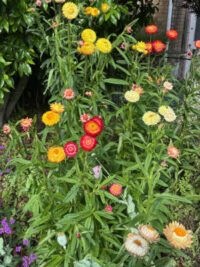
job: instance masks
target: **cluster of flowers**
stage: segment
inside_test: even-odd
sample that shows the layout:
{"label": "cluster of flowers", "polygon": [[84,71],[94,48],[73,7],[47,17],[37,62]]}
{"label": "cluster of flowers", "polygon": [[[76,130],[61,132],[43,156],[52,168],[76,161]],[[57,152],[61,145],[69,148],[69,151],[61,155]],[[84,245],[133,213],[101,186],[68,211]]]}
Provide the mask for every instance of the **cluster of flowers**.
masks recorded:
{"label": "cluster of flowers", "polygon": [[[7,234],[11,234],[12,232],[12,231],[8,224],[6,216],[1,222],[1,225],[4,227],[0,228],[0,234],[4,234],[3,233]],[[14,224],[15,223],[15,219],[10,219],[9,222],[10,224]]]}
{"label": "cluster of flowers", "polygon": [[158,111],[164,118],[167,122],[171,122],[175,120],[176,118],[176,117],[175,113],[171,107],[167,106],[163,106],[165,105],[161,106],[160,106]]}
{"label": "cluster of flowers", "polygon": [[[32,119],[27,117],[23,119],[21,119],[20,124],[22,128],[25,132],[28,131],[32,124]],[[9,135],[11,131],[11,127],[7,124],[6,124],[4,125],[3,126],[3,133],[7,134],[8,135]]]}
{"label": "cluster of flowers", "polygon": [[[84,8],[85,14],[86,15],[93,15],[91,16],[96,17],[100,14],[100,10],[96,8],[90,7],[91,6]],[[107,3],[103,3],[101,6],[101,11],[104,13],[108,12],[108,11],[110,8],[108,4]]]}
{"label": "cluster of flowers", "polygon": [[141,95],[144,93],[143,88],[140,87],[135,84],[132,85],[132,90],[126,91],[125,95],[124,96],[127,101],[130,102],[134,103],[135,102],[139,101]]}
{"label": "cluster of flowers", "polygon": [[95,32],[91,29],[86,29],[82,31],[81,36],[82,40],[80,41],[79,42],[78,51],[82,54],[86,55],[90,55],[94,53],[96,49],[97,48],[100,52],[105,53],[109,53],[112,49],[112,45],[109,40],[108,40],[104,38],[99,38],[95,45],[94,42],[95,42],[97,37]]}
{"label": "cluster of flowers", "polygon": [[[149,249],[149,245],[148,242],[151,243],[155,243],[159,242],[160,238],[159,233],[152,227],[148,225],[139,225],[138,230],[139,234],[133,233],[129,233],[127,236],[124,244],[125,248],[131,255],[139,257],[143,257],[147,254]],[[191,232],[190,230],[186,230],[184,226],[180,224],[175,221],[175,222],[170,223],[164,230],[164,234],[171,245],[179,249],[184,249],[191,246],[192,242],[191,238],[192,238]]]}
{"label": "cluster of flowers", "polygon": [[36,260],[36,255],[35,254],[31,254],[30,257],[26,256],[25,256],[22,258],[23,262],[22,267],[28,267],[33,261],[34,263],[35,258]]}

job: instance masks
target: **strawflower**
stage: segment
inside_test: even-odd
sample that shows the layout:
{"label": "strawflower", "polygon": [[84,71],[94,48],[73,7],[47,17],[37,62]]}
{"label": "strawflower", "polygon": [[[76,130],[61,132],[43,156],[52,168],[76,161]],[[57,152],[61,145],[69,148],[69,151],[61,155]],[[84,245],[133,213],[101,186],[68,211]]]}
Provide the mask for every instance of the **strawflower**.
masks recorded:
{"label": "strawflower", "polygon": [[76,4],[75,4],[71,2],[68,2],[64,4],[62,8],[63,15],[68,19],[70,20],[76,18],[78,16],[79,10]]}
{"label": "strawflower", "polygon": [[142,119],[146,125],[150,126],[155,125],[159,123],[161,118],[160,119],[160,115],[154,112],[150,111],[149,111],[145,113],[144,114],[142,118]]}
{"label": "strawflower", "polygon": [[40,7],[42,3],[41,0],[37,0],[35,3],[37,7],[38,5]]}
{"label": "strawflower", "polygon": [[66,1],[64,0],[55,0],[56,3],[64,3]]}
{"label": "strawflower", "polygon": [[147,42],[146,45],[146,50],[149,52],[147,53],[152,53],[153,49],[152,44],[151,42]]}
{"label": "strawflower", "polygon": [[162,52],[166,49],[166,45],[162,42],[159,40],[157,40],[152,43],[153,51],[157,53],[161,53]]}
{"label": "strawflower", "polygon": [[146,49],[146,44],[143,42],[137,42],[136,46],[136,50],[139,52],[143,53]]}
{"label": "strawflower", "polygon": [[52,111],[56,113],[63,113],[64,111],[64,106],[60,103],[54,103],[50,105],[51,112]]}
{"label": "strawflower", "polygon": [[53,28],[59,27],[58,26],[57,22],[53,22],[52,25]]}
{"label": "strawflower", "polygon": [[177,38],[178,36],[178,35],[177,31],[173,30],[169,30],[166,35],[167,35],[168,38],[172,40]]}
{"label": "strawflower", "polygon": [[57,147],[50,147],[48,150],[47,156],[49,161],[53,162],[58,163],[64,160],[66,156],[64,151],[63,147],[59,146]]}
{"label": "strawflower", "polygon": [[66,155],[69,159],[69,157],[74,157],[78,152],[78,148],[77,144],[76,144],[73,142],[69,142],[67,143],[66,143],[64,147],[64,151]]}
{"label": "strawflower", "polygon": [[81,36],[84,42],[94,43],[96,40],[96,34],[93,30],[89,29],[86,29],[82,31]]}
{"label": "strawflower", "polygon": [[139,101],[140,97],[140,94],[138,92],[131,90],[129,91],[127,91],[124,96],[127,101],[130,102],[134,103],[135,102]]}
{"label": "strawflower", "polygon": [[192,241],[192,237],[191,230],[186,230],[186,228],[181,224],[175,221],[175,222],[170,223],[164,230],[164,234],[171,245],[176,248],[180,249],[184,249],[190,247],[191,247]]}
{"label": "strawflower", "polygon": [[173,158],[178,158],[179,156],[179,151],[176,147],[172,145],[173,146],[168,146],[167,151],[169,156]]}
{"label": "strawflower", "polygon": [[47,111],[49,112],[45,112],[42,116],[42,121],[45,125],[50,126],[57,124],[60,118],[59,114],[55,112],[51,111]]}
{"label": "strawflower", "polygon": [[64,248],[66,248],[67,243],[67,239],[64,232],[59,232],[57,235],[57,241],[59,245],[60,245]]}
{"label": "strawflower", "polygon": [[97,49],[103,53],[107,53],[111,52],[112,48],[112,45],[109,40],[108,40],[104,38],[101,38],[97,40],[96,45]]}
{"label": "strawflower", "polygon": [[158,30],[157,26],[153,25],[149,25],[145,27],[145,32],[149,34],[150,35],[155,34]]}
{"label": "strawflower", "polygon": [[80,116],[80,121],[83,123],[88,122],[86,121],[90,120],[90,115],[89,114],[85,114],[85,113]]}
{"label": "strawflower", "polygon": [[91,10],[91,14],[93,17],[97,17],[100,13],[100,11],[96,8],[92,8]]}
{"label": "strawflower", "polygon": [[170,90],[174,89],[173,88],[173,84],[171,82],[165,81],[163,85],[165,89]]}
{"label": "strawflower", "polygon": [[164,119],[168,122],[173,122],[176,118],[176,113],[175,115],[174,111],[168,111],[170,112],[166,112],[164,115]]}
{"label": "strawflower", "polygon": [[97,140],[96,138],[91,136],[87,134],[86,134],[83,136],[82,137],[80,141],[80,144],[83,149],[87,151],[92,151],[90,150],[94,149],[97,144]]}
{"label": "strawflower", "polygon": [[159,240],[160,239],[159,234],[154,228],[148,225],[139,225],[138,230],[140,235],[146,240],[151,243],[157,243]]}
{"label": "strawflower", "polygon": [[196,40],[195,43],[195,47],[199,49],[200,49],[200,40]]}
{"label": "strawflower", "polygon": [[132,31],[132,27],[128,26],[126,26],[126,29],[127,33],[131,33]]}
{"label": "strawflower", "polygon": [[165,166],[166,164],[165,160],[164,162],[163,160],[161,163],[161,166]]}
{"label": "strawflower", "polygon": [[107,205],[105,208],[105,211],[108,212],[112,212],[112,206]]}
{"label": "strawflower", "polygon": [[85,123],[84,124],[84,129],[85,133],[92,136],[96,136],[100,134],[102,132],[102,128],[98,123],[91,119],[92,120],[90,120]]}
{"label": "strawflower", "polygon": [[3,125],[3,133],[8,134],[11,132],[11,129],[9,125],[8,124],[4,124],[6,125]]}
{"label": "strawflower", "polygon": [[92,7],[85,7],[87,8],[83,8],[85,12],[85,15],[91,15]]}
{"label": "strawflower", "polygon": [[167,106],[163,105],[159,107],[158,111],[161,115],[165,116],[163,115],[167,112],[173,112],[173,109],[169,106]]}
{"label": "strawflower", "polygon": [[84,43],[83,45],[78,47],[78,51],[82,54],[86,55],[90,55],[94,53],[95,51],[95,45],[93,43],[89,42],[84,42]]}
{"label": "strawflower", "polygon": [[122,186],[120,185],[121,184],[115,183],[111,185],[109,189],[110,193],[113,195],[117,196],[121,194],[122,192]]}
{"label": "strawflower", "polygon": [[20,123],[20,124],[24,131],[28,131],[30,127],[32,124],[32,119],[27,117],[27,118],[21,120]]}
{"label": "strawflower", "polygon": [[96,122],[98,125],[99,123],[99,126],[103,128],[104,126],[103,120],[99,117],[97,116],[93,117],[92,120]]}
{"label": "strawflower", "polygon": [[126,239],[124,244],[125,248],[131,255],[143,258],[147,253],[149,249],[149,247],[147,241],[139,235],[138,234],[130,233],[129,233]]}
{"label": "strawflower", "polygon": [[101,6],[101,9],[103,13],[106,13],[109,9],[110,8],[108,4],[107,3],[103,3]]}
{"label": "strawflower", "polygon": [[66,88],[68,89],[65,89],[63,93],[63,97],[68,100],[73,99],[75,96],[75,92],[70,88]]}

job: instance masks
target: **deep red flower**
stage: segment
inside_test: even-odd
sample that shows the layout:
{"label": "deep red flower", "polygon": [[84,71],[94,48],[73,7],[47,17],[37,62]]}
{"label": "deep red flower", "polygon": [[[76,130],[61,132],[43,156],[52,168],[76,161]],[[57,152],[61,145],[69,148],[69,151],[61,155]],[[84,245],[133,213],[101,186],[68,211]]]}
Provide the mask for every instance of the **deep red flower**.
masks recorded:
{"label": "deep red flower", "polygon": [[157,53],[161,53],[162,52],[166,49],[166,45],[162,42],[159,40],[157,40],[152,43],[153,51]]}
{"label": "deep red flower", "polygon": [[95,116],[97,117],[93,117],[92,120],[93,120],[97,123],[99,124],[99,127],[100,125],[103,129],[104,125],[103,120],[99,117]]}
{"label": "deep red flower", "polygon": [[120,184],[116,183],[115,183],[111,185],[109,189],[110,193],[113,195],[117,196],[121,194],[122,190],[122,186]]}
{"label": "deep red flower", "polygon": [[100,123],[98,123],[92,119],[90,120],[85,123],[84,124],[84,129],[85,133],[86,133],[91,136],[95,136],[99,135],[102,131],[102,127],[98,124]]}
{"label": "deep red flower", "polygon": [[68,158],[70,157],[74,157],[77,153],[78,152],[78,148],[77,144],[76,144],[73,142],[69,142],[67,143],[66,143],[64,147],[64,151]]}
{"label": "deep red flower", "polygon": [[172,40],[177,38],[178,36],[178,35],[177,31],[173,30],[169,30],[166,35],[167,35],[168,38]]}
{"label": "deep red flower", "polygon": [[196,48],[200,48],[200,40],[196,40],[195,42],[195,46]]}
{"label": "deep red flower", "polygon": [[95,148],[95,147],[97,143],[97,139],[94,137],[87,134],[86,134],[83,136],[82,137],[80,141],[80,144],[83,149],[87,151],[89,151]]}
{"label": "deep red flower", "polygon": [[148,53],[152,53],[153,48],[152,47],[152,43],[151,42],[147,42],[146,45],[146,51],[147,49]]}
{"label": "deep red flower", "polygon": [[149,25],[145,27],[145,32],[151,35],[156,33],[158,30],[157,26],[153,25]]}

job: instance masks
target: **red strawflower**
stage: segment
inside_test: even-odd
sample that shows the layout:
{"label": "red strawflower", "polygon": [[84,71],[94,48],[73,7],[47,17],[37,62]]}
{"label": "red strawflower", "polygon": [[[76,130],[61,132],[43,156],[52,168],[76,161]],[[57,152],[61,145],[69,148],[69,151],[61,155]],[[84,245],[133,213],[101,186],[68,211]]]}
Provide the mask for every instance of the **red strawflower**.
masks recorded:
{"label": "red strawflower", "polygon": [[102,127],[98,124],[100,123],[98,123],[92,119],[90,120],[85,123],[84,124],[84,129],[85,133],[86,133],[91,136],[95,136],[99,135],[102,131]]}
{"label": "red strawflower", "polygon": [[95,116],[97,117],[93,117],[92,120],[94,120],[97,124],[98,122],[99,126],[103,128],[104,126],[103,120],[99,117]]}
{"label": "red strawflower", "polygon": [[168,38],[172,40],[177,38],[178,36],[178,35],[177,31],[173,30],[169,30],[166,35],[167,35]]}
{"label": "red strawflower", "polygon": [[195,46],[196,48],[200,48],[200,40],[196,40],[195,42]]}
{"label": "red strawflower", "polygon": [[151,35],[156,33],[158,30],[157,26],[153,25],[149,25],[145,27],[145,31],[146,33]]}
{"label": "red strawflower", "polygon": [[161,53],[162,52],[166,49],[166,45],[162,42],[159,40],[157,40],[152,43],[153,51],[157,53]]}
{"label": "red strawflower", "polygon": [[95,147],[97,143],[97,139],[94,137],[87,134],[86,134],[83,136],[82,137],[80,141],[80,144],[83,149],[87,151],[89,151],[95,148]]}
{"label": "red strawflower", "polygon": [[108,205],[105,207],[105,211],[108,212],[112,212],[112,206]]}
{"label": "red strawflower", "polygon": [[152,43],[151,42],[147,42],[146,45],[146,51],[147,49],[148,53],[152,53],[153,48],[152,47]]}
{"label": "red strawflower", "polygon": [[78,152],[78,148],[77,144],[76,144],[73,142],[70,142],[66,143],[64,147],[64,151],[68,158],[70,157],[74,157]]}
{"label": "red strawflower", "polygon": [[111,185],[109,189],[110,193],[113,195],[117,196],[121,194],[122,190],[122,186],[119,184],[115,183]]}

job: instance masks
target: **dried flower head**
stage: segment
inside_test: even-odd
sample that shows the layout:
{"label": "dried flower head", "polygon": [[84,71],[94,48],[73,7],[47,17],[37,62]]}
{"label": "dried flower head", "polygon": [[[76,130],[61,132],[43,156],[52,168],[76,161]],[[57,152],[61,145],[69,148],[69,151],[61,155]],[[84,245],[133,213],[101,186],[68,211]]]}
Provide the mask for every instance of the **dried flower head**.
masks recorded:
{"label": "dried flower head", "polygon": [[147,253],[149,249],[149,247],[147,241],[139,235],[138,234],[130,233],[127,236],[127,237],[124,244],[125,248],[131,255],[143,258]]}
{"label": "dried flower head", "polygon": [[151,243],[156,243],[158,242],[160,238],[159,237],[159,233],[152,227],[148,225],[139,225],[138,229],[139,233],[143,238]]}

